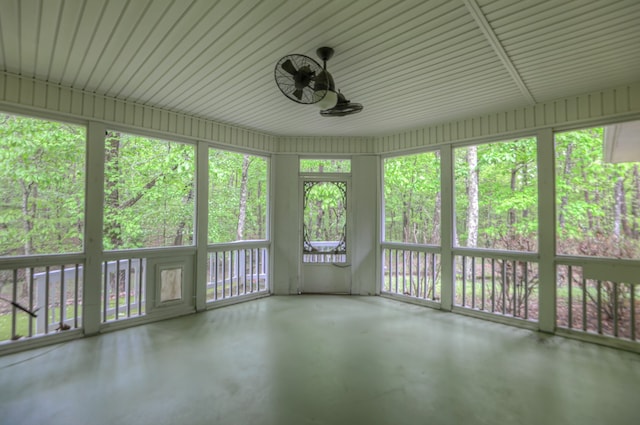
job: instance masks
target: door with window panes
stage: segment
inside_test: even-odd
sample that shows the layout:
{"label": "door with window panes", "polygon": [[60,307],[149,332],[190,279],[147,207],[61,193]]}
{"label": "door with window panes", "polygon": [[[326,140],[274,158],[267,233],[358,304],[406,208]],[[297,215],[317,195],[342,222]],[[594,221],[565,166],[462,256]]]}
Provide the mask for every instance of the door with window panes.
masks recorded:
{"label": "door with window panes", "polygon": [[301,251],[300,278],[300,292],[305,293],[346,294],[351,293],[350,243],[349,233],[350,225],[349,191],[350,187],[350,161],[341,159],[331,160],[310,160],[300,161],[300,188],[302,201],[300,219],[300,247]]}

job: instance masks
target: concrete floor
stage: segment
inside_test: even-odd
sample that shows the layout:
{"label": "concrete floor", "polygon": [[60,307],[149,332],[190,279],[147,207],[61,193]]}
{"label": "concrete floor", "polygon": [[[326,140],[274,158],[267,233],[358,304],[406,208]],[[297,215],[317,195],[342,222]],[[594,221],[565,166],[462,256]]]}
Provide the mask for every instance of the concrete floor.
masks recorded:
{"label": "concrete floor", "polygon": [[146,325],[0,358],[0,424],[96,424],[222,424],[325,425],[394,424],[582,424],[640,424],[640,355],[557,337],[545,337],[534,332],[376,297],[294,296],[267,298],[186,317]]}

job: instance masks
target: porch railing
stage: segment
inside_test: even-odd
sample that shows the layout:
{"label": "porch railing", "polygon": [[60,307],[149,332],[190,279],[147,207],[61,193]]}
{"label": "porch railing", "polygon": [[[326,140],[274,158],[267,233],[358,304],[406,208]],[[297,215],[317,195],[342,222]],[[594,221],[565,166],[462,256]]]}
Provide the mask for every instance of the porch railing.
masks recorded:
{"label": "porch railing", "polygon": [[18,259],[13,266],[5,265],[0,266],[0,297],[0,341],[7,341],[60,332],[82,327],[82,315],[83,257],[71,255]]}
{"label": "porch railing", "polygon": [[268,275],[269,260],[268,255],[268,242],[258,241],[260,242],[248,242],[224,244],[209,247],[207,275],[207,302],[213,302],[241,296],[263,292],[267,292],[269,288]]}
{"label": "porch railing", "polygon": [[[609,268],[606,261],[587,258],[581,259],[571,259],[559,259],[556,263],[556,327],[566,329],[575,332],[602,335],[625,340],[640,341],[640,284],[636,283],[640,276],[628,278],[630,282],[618,281],[615,270],[621,264],[609,261]],[[591,276],[588,269],[597,264],[604,265],[607,271],[601,276]]]}
{"label": "porch railing", "polygon": [[[146,258],[134,257],[103,261],[102,268],[101,318],[103,323],[139,316],[145,315],[145,306]],[[123,256],[130,255],[124,252]]]}
{"label": "porch railing", "polygon": [[495,251],[471,249],[455,249],[454,254],[454,305],[467,309],[482,311],[487,313],[532,321],[538,321],[538,285],[539,281],[537,259],[537,254],[507,251]]}
{"label": "porch railing", "polygon": [[435,246],[417,245],[393,243],[382,243],[382,283],[381,292],[391,294],[426,300],[433,302],[440,302],[441,277],[440,248]]}

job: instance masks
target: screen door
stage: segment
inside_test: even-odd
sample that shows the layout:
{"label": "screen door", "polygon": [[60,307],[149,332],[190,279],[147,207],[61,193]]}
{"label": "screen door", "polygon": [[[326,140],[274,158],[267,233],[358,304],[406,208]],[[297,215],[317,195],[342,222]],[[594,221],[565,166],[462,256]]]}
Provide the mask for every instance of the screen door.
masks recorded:
{"label": "screen door", "polygon": [[306,178],[301,181],[302,199],[301,230],[301,293],[320,293],[347,294],[351,292],[351,285],[349,226],[349,219],[348,196],[350,183],[348,178],[343,177],[338,178]]}

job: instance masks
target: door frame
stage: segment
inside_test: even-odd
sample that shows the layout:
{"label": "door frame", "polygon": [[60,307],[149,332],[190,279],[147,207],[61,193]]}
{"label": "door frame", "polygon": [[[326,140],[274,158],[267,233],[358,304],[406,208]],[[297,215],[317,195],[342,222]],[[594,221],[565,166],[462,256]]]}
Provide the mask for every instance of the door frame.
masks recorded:
{"label": "door frame", "polygon": [[[352,276],[351,265],[352,253],[351,244],[353,240],[352,234],[351,189],[351,173],[306,173],[299,176],[299,192],[298,219],[299,235],[297,248],[300,254],[298,263],[299,293],[328,294],[352,294]],[[303,250],[304,238],[304,182],[336,182],[346,182],[346,232],[345,236],[346,244],[345,263],[332,262],[316,263],[306,263],[304,259],[305,255]],[[329,280],[330,284],[325,287],[320,283],[324,280]]]}

